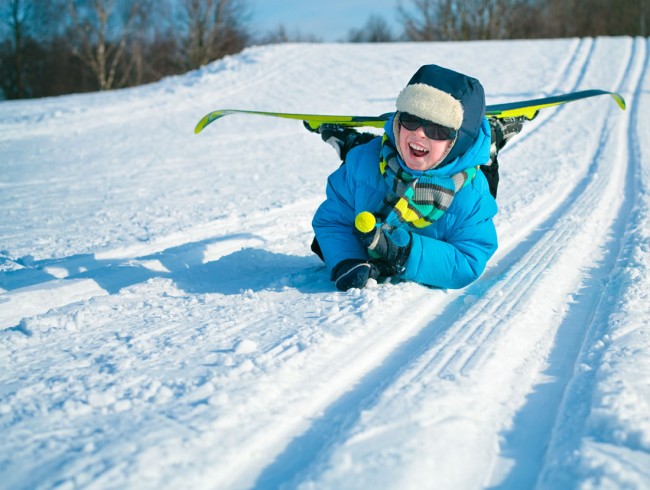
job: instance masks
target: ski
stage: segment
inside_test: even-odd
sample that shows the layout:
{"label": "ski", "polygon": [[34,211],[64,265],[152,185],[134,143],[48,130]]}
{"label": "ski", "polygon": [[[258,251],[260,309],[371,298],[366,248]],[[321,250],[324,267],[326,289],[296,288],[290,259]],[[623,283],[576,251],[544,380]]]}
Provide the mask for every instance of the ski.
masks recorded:
{"label": "ski", "polygon": [[358,127],[374,127],[381,128],[393,113],[388,113],[377,116],[360,116],[338,115],[304,114],[292,113],[272,112],[232,109],[215,110],[207,114],[202,118],[196,126],[194,132],[197,134],[214,121],[230,114],[242,114],[268,116],[279,118],[292,119],[306,121],[314,130],[322,124],[335,124],[343,126]]}
{"label": "ski", "polygon": [[559,105],[574,101],[601,95],[610,95],[622,110],[626,110],[626,104],[624,98],[618,93],[594,89],[547,97],[517,102],[490,105],[486,107],[486,116],[490,117],[505,118],[523,116],[530,120],[534,118],[541,109]]}
{"label": "ski", "polygon": [[[246,114],[298,120],[306,122],[312,129],[316,129],[322,124],[333,124],[351,127],[371,127],[382,128],[387,120],[392,116],[392,112],[376,116],[325,115],[317,114],[307,114],[230,109],[223,109],[210,112],[199,121],[194,130],[196,135],[211,123],[225,116],[233,114]],[[486,107],[486,117],[507,118],[523,116],[531,121],[538,113],[542,109],[600,95],[610,95],[616,102],[622,110],[626,110],[626,104],[624,99],[620,94],[602,90],[594,89],[541,98],[508,103],[490,105]]]}

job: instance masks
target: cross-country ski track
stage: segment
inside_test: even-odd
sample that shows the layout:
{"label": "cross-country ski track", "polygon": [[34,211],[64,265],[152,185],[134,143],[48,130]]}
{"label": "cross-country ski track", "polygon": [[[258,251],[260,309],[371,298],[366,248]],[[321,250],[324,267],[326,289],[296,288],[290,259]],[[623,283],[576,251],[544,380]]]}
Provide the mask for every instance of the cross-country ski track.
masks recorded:
{"label": "cross-country ski track", "polygon": [[[469,489],[650,488],[650,192],[650,87],[648,39],[623,37],[503,42],[359,44],[295,44],[255,47],[187,74],[136,89],[0,104],[0,405],[0,489],[133,488]],[[410,283],[383,284],[344,293],[335,290],[322,263],[310,251],[312,215],[324,196],[326,178],[338,165],[334,151],[296,122],[249,116],[224,117],[195,137],[192,127],[209,110],[228,108],[373,116],[393,109],[396,94],[420,65],[434,62],[476,76],[484,83],[490,104],[596,88],[621,93],[628,103],[625,113],[607,96],[544,110],[502,151],[497,223],[499,248],[480,280],[460,291],[441,291]]]}

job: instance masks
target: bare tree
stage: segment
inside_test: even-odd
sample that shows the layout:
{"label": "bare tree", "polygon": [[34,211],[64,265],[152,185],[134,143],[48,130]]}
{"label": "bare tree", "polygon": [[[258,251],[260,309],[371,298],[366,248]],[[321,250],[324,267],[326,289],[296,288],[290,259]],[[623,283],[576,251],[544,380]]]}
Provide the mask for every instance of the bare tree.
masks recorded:
{"label": "bare tree", "polygon": [[531,4],[536,3],[529,0],[413,0],[407,5],[401,0],[398,9],[404,25],[406,39],[412,41],[501,39],[512,38],[516,32],[520,32],[517,14],[525,15],[525,21],[530,25]]}
{"label": "bare tree", "polygon": [[33,96],[35,92],[34,83],[45,77],[43,60],[45,56],[46,47],[49,37],[56,32],[56,25],[60,18],[57,14],[55,6],[55,0],[0,0],[0,87],[4,93],[6,98],[21,98]]}
{"label": "bare tree", "polygon": [[323,40],[312,34],[304,34],[297,28],[290,32],[289,33],[284,25],[279,25],[276,29],[259,38],[258,42],[261,44],[297,43],[319,43]]}
{"label": "bare tree", "polygon": [[430,41],[442,39],[442,32],[438,25],[438,19],[440,7],[437,1],[427,0],[411,0],[411,9],[408,9],[401,0],[399,1],[398,11],[403,21],[405,38],[410,41]]}
{"label": "bare tree", "polygon": [[243,27],[248,17],[247,5],[244,0],[184,0],[183,7],[184,12],[186,37],[183,46],[183,58],[187,68],[192,69],[197,68],[227,54],[239,51],[244,47],[248,39],[248,35]]}
{"label": "bare tree", "polygon": [[364,42],[393,42],[395,39],[387,22],[383,17],[376,15],[371,15],[362,29],[351,29],[348,35],[348,42],[355,42],[359,43]]}
{"label": "bare tree", "polygon": [[647,36],[646,27],[650,19],[650,0],[548,0],[548,4],[544,12],[545,16],[544,21],[552,35],[557,37],[576,36],[609,36],[634,35]]}
{"label": "bare tree", "polygon": [[[72,50],[92,72],[95,77],[100,90],[105,90],[124,85],[129,77],[128,69],[123,69],[119,80],[117,79],[118,69],[125,60],[126,48],[132,34],[132,28],[136,18],[141,11],[139,0],[133,0],[124,19],[117,19],[119,15],[118,2],[114,0],[68,0],[67,4],[73,28],[78,42]],[[110,29],[113,19],[118,26],[115,30]]]}
{"label": "bare tree", "polygon": [[4,10],[0,15],[9,33],[8,40],[5,45],[8,56],[4,57],[2,71],[4,79],[2,85],[3,90],[8,98],[22,98],[26,96],[25,65],[26,49],[29,33],[29,22],[32,12],[31,4],[23,0],[8,0],[4,6]]}
{"label": "bare tree", "polygon": [[495,14],[499,6],[506,0],[414,0],[413,5],[414,9],[413,13],[400,5],[400,12],[407,21],[407,36],[414,40],[455,40],[484,39],[490,37],[490,31],[498,31],[499,20]]}
{"label": "bare tree", "polygon": [[[245,19],[244,0],[205,0],[193,2],[189,0],[0,0],[0,99],[34,97],[107,89],[150,82],[167,75],[179,73],[244,48],[250,36],[243,27]],[[200,9],[194,8],[200,4],[206,5],[206,17],[202,18]],[[188,11],[197,15],[191,18]],[[198,21],[192,24],[190,18]]]}

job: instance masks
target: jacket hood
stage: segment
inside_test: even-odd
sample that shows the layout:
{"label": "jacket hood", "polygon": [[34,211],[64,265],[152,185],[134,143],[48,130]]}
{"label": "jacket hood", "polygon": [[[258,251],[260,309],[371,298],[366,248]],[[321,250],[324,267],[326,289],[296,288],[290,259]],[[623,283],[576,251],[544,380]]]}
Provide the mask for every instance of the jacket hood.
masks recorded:
{"label": "jacket hood", "polygon": [[[480,134],[485,114],[485,99],[484,88],[477,79],[455,71],[436,65],[423,65],[413,76],[399,95],[396,102],[396,108],[398,112],[409,112],[422,118],[458,129],[458,135],[449,153],[445,158],[436,168],[440,168],[446,166],[463,155],[473,146]],[[489,156],[482,163],[488,162]]]}

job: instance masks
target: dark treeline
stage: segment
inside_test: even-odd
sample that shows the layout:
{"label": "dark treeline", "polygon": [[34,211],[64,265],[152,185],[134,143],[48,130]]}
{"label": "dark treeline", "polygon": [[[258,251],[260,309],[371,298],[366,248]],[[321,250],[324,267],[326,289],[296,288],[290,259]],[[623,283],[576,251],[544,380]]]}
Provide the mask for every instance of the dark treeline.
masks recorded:
{"label": "dark treeline", "polygon": [[7,99],[37,97],[100,90],[137,85],[157,80],[164,76],[185,72],[227,55],[241,51],[251,40],[246,25],[249,14],[244,0],[0,0],[0,71],[1,89]]}
{"label": "dark treeline", "polygon": [[[188,71],[254,44],[286,42],[319,42],[314,36],[305,36],[298,32],[288,33],[282,25],[274,32],[252,34],[249,24],[251,12],[246,0],[0,0],[0,99],[30,98],[132,86],[155,81],[163,77]],[[536,38],[635,35],[646,36],[650,18],[650,0],[396,0],[396,8],[401,21],[402,33],[394,33],[380,12],[369,12],[366,24],[350,31],[346,42],[380,42]]]}
{"label": "dark treeline", "polygon": [[593,36],[647,36],[648,22],[650,15],[650,0],[413,0],[400,2],[399,10],[404,26],[404,38],[413,41],[540,38],[582,37]]}

